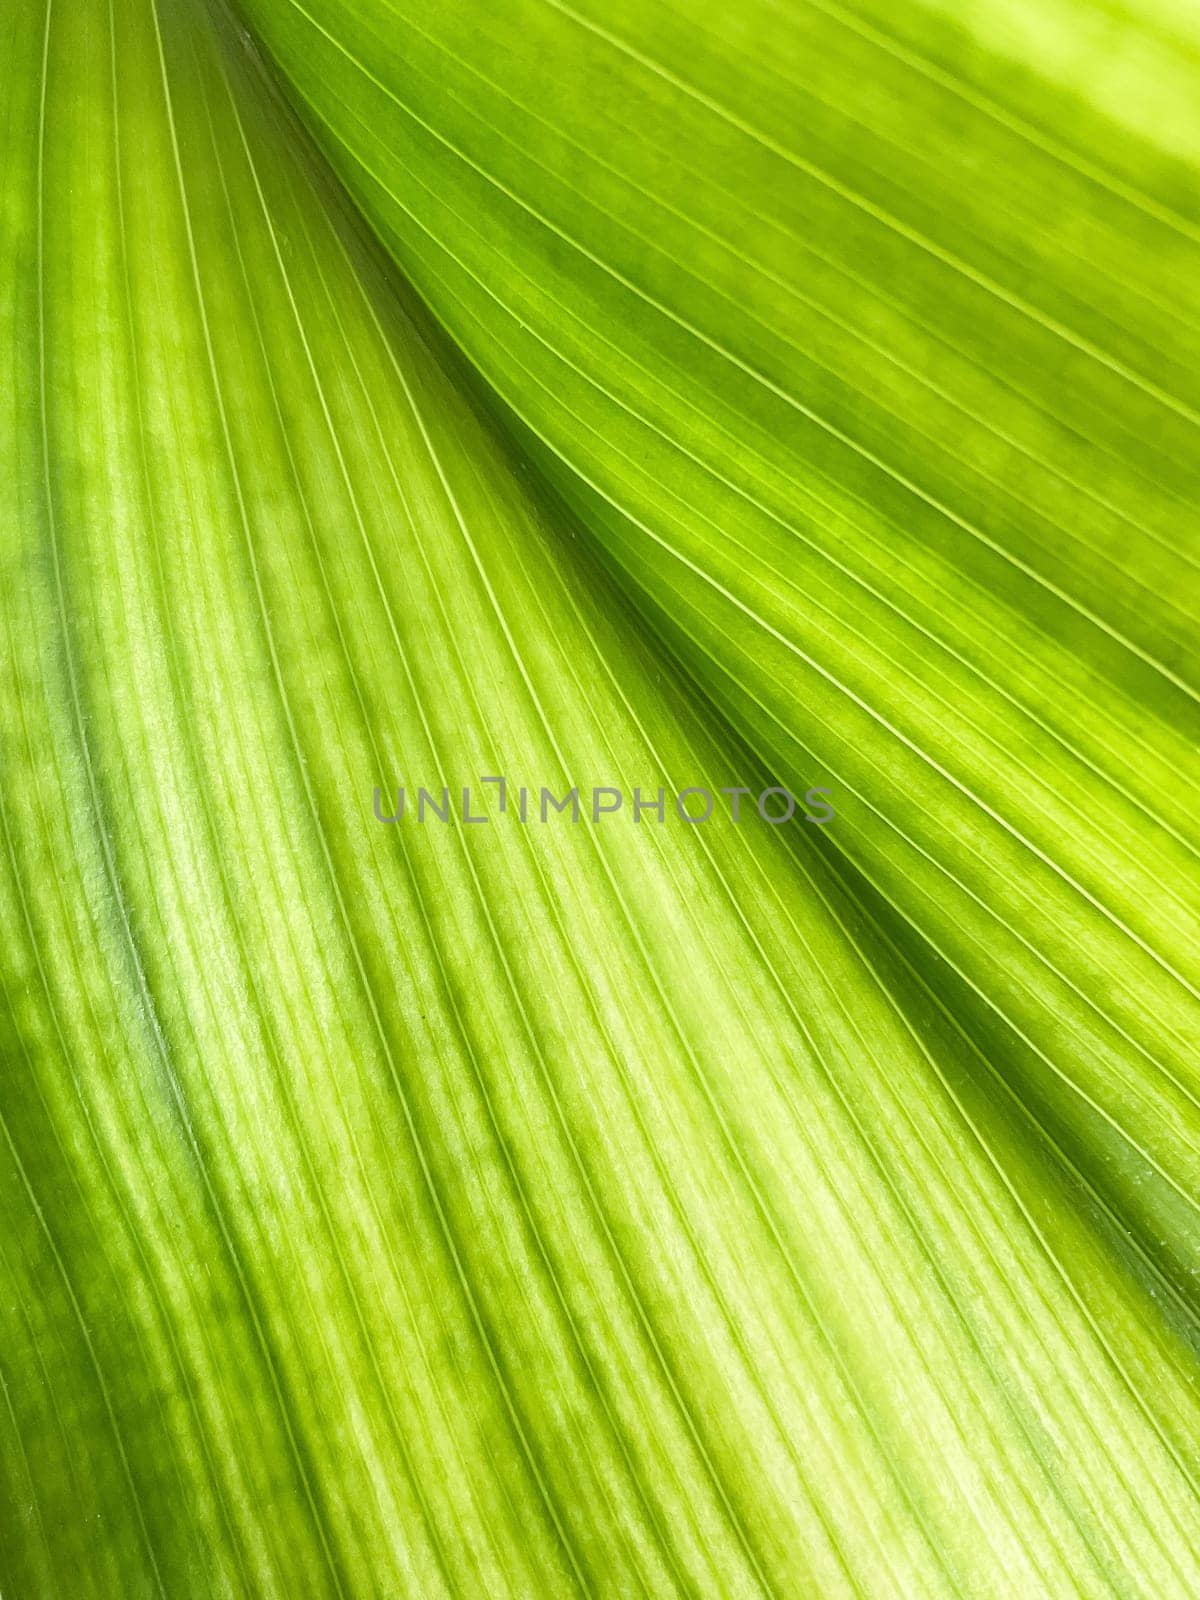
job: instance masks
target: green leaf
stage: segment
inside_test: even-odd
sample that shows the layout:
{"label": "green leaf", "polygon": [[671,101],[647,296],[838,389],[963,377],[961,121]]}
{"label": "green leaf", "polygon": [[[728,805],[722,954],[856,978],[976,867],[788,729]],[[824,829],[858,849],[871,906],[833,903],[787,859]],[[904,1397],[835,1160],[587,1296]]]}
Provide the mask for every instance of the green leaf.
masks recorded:
{"label": "green leaf", "polygon": [[[330,155],[402,267],[492,389],[505,414],[685,667],[775,771],[817,773],[839,794],[838,827],[827,835],[880,921],[1122,1226],[1194,1307],[1197,1165],[1198,934],[1196,621],[1200,264],[1193,114],[1179,107],[1178,83],[1195,83],[1194,29],[1165,6],[1159,23],[1121,13],[1097,42],[1072,4],[1032,8],[973,7],[977,38],[915,7],[898,22],[830,2],[784,7],[752,0],[717,18],[708,6],[572,6],[551,0],[427,9],[376,0],[244,0]],[[1120,62],[1131,81],[1125,124],[1112,122],[1111,78]],[[1082,101],[1069,41],[1087,58],[1092,103]],[[1159,86],[1172,115],[1146,116]]]}
{"label": "green leaf", "polygon": [[[1123,89],[1065,4],[1015,40],[999,0],[952,20],[740,2],[727,16],[615,5],[585,16],[551,3],[397,9],[375,0],[246,0],[243,9],[391,260],[281,99],[241,26],[199,0],[17,0],[2,99],[0,542],[0,1592],[16,1597],[734,1595],[1194,1595],[1200,1587],[1196,1370],[1194,573],[1196,244],[1186,26],[1168,12],[1118,36],[1171,114]],[[830,823],[679,819],[679,790],[829,788]],[[594,786],[666,795],[663,818],[588,814]],[[516,815],[520,787],[585,794],[583,819]],[[411,814],[419,786],[451,793],[448,823]]]}

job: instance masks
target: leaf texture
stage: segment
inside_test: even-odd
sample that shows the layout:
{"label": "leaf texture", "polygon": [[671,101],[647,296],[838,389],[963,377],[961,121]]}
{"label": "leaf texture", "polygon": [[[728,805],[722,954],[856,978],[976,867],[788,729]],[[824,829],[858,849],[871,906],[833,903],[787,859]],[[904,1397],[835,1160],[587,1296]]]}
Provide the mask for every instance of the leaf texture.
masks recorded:
{"label": "leaf texture", "polygon": [[[327,155],[299,128],[241,23],[197,0],[17,0],[0,119],[6,405],[0,429],[0,989],[0,1592],[14,1597],[727,1595],[1190,1596],[1200,1590],[1195,1295],[1194,537],[1195,238],[1186,119],[1159,142],[1092,103],[1004,60],[999,6],[978,21],[986,71],[945,16],[740,4],[730,12],[516,3],[411,11],[370,0],[247,0],[243,8]],[[458,803],[484,773],[547,789],[829,786],[838,812],[829,827],[648,817],[524,823],[489,790],[481,826]],[[451,822],[376,821],[398,785],[450,789]],[[1151,61],[1185,59],[1164,21]]]}
{"label": "leaf texture", "polygon": [[[1078,6],[1012,8],[1025,34],[982,5],[978,39],[917,6],[897,20],[837,4],[741,4],[721,21],[706,6],[572,6],[557,0],[425,10],[378,0],[245,0],[315,130],[390,248],[683,665],[775,771],[819,771],[844,800],[830,843],[930,984],[1148,1257],[1191,1301],[1197,1194],[1197,550],[1197,192],[1186,125],[1160,118],[1153,142],[1082,99],[1052,40],[1087,39]],[[1112,23],[1106,60],[1141,64],[1132,111],[1195,67],[1194,30],[1165,12]],[[1024,70],[984,47],[1026,41]]]}

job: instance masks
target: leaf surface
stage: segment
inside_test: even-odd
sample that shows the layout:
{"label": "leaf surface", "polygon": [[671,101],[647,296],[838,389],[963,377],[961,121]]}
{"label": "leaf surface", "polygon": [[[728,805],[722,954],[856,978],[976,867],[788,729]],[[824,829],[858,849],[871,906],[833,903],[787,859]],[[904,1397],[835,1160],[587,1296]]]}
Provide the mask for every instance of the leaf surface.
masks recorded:
{"label": "leaf surface", "polygon": [[[1185,136],[1124,154],[1096,104],[1097,171],[1069,149],[1064,97],[1013,82],[1004,117],[939,64],[962,43],[932,16],[916,41],[839,8],[571,12],[556,4],[402,12],[375,3],[246,4],[337,169],[418,292],[399,279],[230,21],[194,0],[20,0],[2,99],[5,413],[1,426],[0,1199],[0,1591],[16,1596],[1191,1595],[1199,1589],[1195,1370],[1194,757],[1190,303]],[[830,786],[838,813],[828,828],[645,817],[520,823],[515,789]],[[378,823],[397,785],[450,790],[451,821]],[[481,774],[509,777],[504,816]],[[466,785],[491,821],[463,821]]]}

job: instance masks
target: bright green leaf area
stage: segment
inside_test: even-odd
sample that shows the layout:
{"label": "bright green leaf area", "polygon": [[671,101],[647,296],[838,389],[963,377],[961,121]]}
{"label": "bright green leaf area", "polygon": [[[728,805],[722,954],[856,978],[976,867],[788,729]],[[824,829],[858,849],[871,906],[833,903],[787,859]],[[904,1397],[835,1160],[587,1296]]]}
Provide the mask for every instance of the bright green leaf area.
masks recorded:
{"label": "bright green leaf area", "polygon": [[[913,0],[486,0],[239,0],[236,19],[215,0],[9,0],[0,77],[0,1593],[7,1600],[798,1597],[1193,1600],[1200,1591],[1200,824],[1200,537],[1200,32],[1177,0]],[[684,787],[828,789],[831,821],[681,823],[670,798]],[[588,817],[592,786],[667,793],[666,815]],[[519,786],[585,793],[583,820],[515,816]],[[451,790],[449,823],[413,816],[415,787]],[[464,785],[491,821],[464,821]]]}

